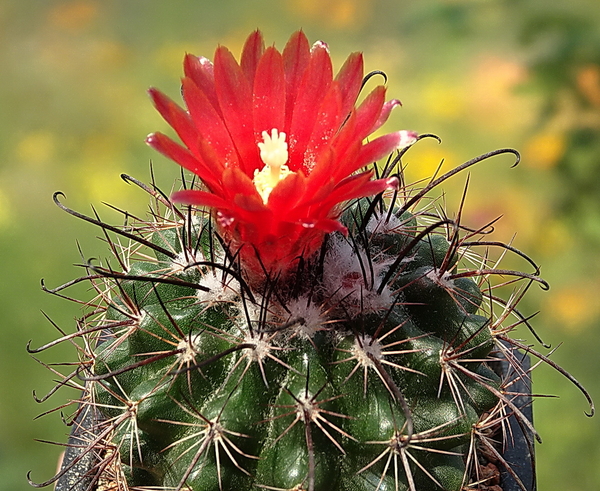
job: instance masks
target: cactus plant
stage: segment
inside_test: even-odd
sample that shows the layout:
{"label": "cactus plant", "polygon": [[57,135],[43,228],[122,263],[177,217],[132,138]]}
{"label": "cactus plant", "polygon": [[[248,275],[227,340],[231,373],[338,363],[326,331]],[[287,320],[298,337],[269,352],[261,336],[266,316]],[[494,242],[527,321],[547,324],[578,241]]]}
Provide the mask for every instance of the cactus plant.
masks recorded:
{"label": "cactus plant", "polygon": [[[428,193],[454,174],[494,155],[511,154],[518,162],[518,152],[506,148],[479,157],[421,187],[405,185],[402,157],[416,141],[430,136],[402,130],[363,142],[385,122],[398,100],[385,101],[385,88],[379,85],[355,108],[364,80],[362,55],[352,54],[334,79],[327,46],[317,42],[311,49],[302,31],[294,34],[282,52],[265,46],[258,30],[248,38],[239,64],[226,48],[218,47],[213,62],[187,54],[182,88],[186,111],[157,90],[149,90],[155,106],[180,137],[183,147],[159,132],[148,136],[148,144],[200,178],[201,186],[184,174],[181,189],[169,197],[157,187],[123,175],[152,197],[150,218],[141,219],[124,212],[126,225],[116,227],[68,209],[58,192],[54,201],[65,210],[102,228],[116,263],[85,263],[86,276],[97,294],[75,331],[60,340],[82,339],[80,364],[59,385],[82,384],[84,392],[75,415],[95,413],[79,456],[45,485],[61,479],[76,462],[93,455],[91,472],[75,479],[92,486],[113,484],[113,489],[222,490],[455,490],[494,484],[495,476],[485,472],[491,459],[504,463],[495,436],[510,413],[535,434],[528,419],[523,417],[509,385],[494,369],[500,355],[515,363],[515,347],[550,360],[510,337],[513,327],[528,323],[516,305],[531,282],[547,287],[534,263],[515,248],[485,240],[488,226],[472,230],[427,204]],[[486,260],[486,251],[494,246],[528,259],[532,273],[500,269]],[[495,294],[494,276],[525,284],[506,302]],[[69,284],[50,291],[59,295]]]}

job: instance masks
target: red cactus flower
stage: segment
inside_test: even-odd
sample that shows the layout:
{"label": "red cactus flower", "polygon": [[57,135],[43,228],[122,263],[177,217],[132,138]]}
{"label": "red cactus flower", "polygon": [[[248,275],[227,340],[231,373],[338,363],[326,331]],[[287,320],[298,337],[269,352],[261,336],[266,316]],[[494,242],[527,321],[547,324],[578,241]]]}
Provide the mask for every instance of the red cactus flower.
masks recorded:
{"label": "red cactus flower", "polygon": [[213,208],[220,231],[234,253],[238,252],[249,274],[285,273],[300,256],[307,257],[319,248],[326,233],[346,230],[337,220],[343,203],[351,199],[377,194],[398,185],[396,178],[371,180],[372,171],[358,171],[395,150],[411,144],[416,140],[416,133],[403,131],[388,134],[363,144],[365,139],[383,124],[399,100],[385,101],[385,86],[377,87],[355,108],[363,77],[363,59],[360,53],[351,54],[334,79],[328,47],[320,41],[310,47],[303,31],[293,33],[282,53],[273,47],[265,48],[261,32],[255,31],[246,41],[239,64],[226,47],[218,46],[213,63],[205,58],[185,55],[182,92],[187,112],[155,88],[149,91],[157,110],[174,129],[185,146],[179,145],[161,133],[153,133],[146,139],[149,145],[198,176],[204,185],[204,190],[181,190],[173,195],[173,201]]}

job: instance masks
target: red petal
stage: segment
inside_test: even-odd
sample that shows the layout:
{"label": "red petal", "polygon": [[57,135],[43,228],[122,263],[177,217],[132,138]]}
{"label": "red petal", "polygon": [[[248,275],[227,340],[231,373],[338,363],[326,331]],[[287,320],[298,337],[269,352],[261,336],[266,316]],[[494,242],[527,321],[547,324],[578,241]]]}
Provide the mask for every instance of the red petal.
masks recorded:
{"label": "red petal", "polygon": [[378,86],[368,95],[356,111],[357,118],[356,129],[357,133],[356,138],[361,141],[368,136],[380,116],[385,99],[386,90],[384,86]]}
{"label": "red petal", "polygon": [[199,57],[189,54],[187,54],[184,60],[184,72],[185,76],[191,78],[198,87],[206,96],[216,111],[221,114],[216,94],[214,78],[214,67],[211,61],[204,57]]}
{"label": "red petal", "polygon": [[374,162],[396,150],[404,148],[414,143],[417,138],[417,133],[404,130],[381,136],[363,146],[354,167],[351,172],[352,172],[370,163]]}
{"label": "red petal", "polygon": [[333,82],[320,107],[316,113],[318,117],[309,141],[304,155],[301,162],[290,161],[292,171],[295,170],[298,163],[302,163],[302,168],[306,174],[310,174],[315,167],[324,148],[330,145],[332,138],[339,129],[344,115],[341,108],[342,104],[342,98],[338,83]]}
{"label": "red petal", "polygon": [[199,206],[204,206],[219,209],[231,209],[231,203],[214,194],[208,192],[197,190],[183,190],[175,192],[171,195],[171,200],[176,203],[181,203]]}
{"label": "red petal", "polygon": [[398,181],[394,178],[371,181],[361,187],[356,189],[352,192],[348,192],[345,196],[342,202],[369,196],[374,196],[387,190],[396,189],[398,188]]}
{"label": "red petal", "polygon": [[356,126],[357,120],[356,111],[352,111],[346,120],[344,121],[342,126],[331,142],[331,146],[337,154],[342,155],[354,144],[357,142],[356,133]]}
{"label": "red petal", "polygon": [[244,45],[240,61],[240,65],[251,87],[253,84],[257,67],[260,59],[265,49],[262,33],[258,30],[256,30],[248,37]]}
{"label": "red petal", "polygon": [[226,168],[223,173],[222,178],[224,188],[229,196],[232,196],[240,194],[250,196],[254,196],[260,199],[260,197],[252,180],[239,168]]}
{"label": "red petal", "polygon": [[269,47],[265,52],[260,61],[257,68],[256,77],[254,81],[253,101],[254,121],[254,134],[256,141],[262,141],[261,131],[266,131],[270,132],[273,127],[283,132],[285,121],[285,82],[282,56],[274,47]]}
{"label": "red petal", "polygon": [[342,234],[347,235],[347,228],[338,221],[333,219],[323,218],[325,219],[320,219],[314,222],[304,222],[303,225],[306,228],[315,228],[323,231],[327,233],[337,232],[341,232]]}
{"label": "red petal", "polygon": [[265,213],[267,210],[261,198],[257,196],[252,196],[244,194],[236,194],[233,200],[236,206],[248,214],[242,216],[243,219],[248,222],[255,222],[259,224],[262,222],[256,214],[261,213]]}
{"label": "red petal", "polygon": [[334,150],[327,146],[321,154],[316,164],[309,175],[307,175],[307,191],[306,189],[307,200],[313,201],[313,197],[319,197],[322,192],[330,192],[325,189],[332,178],[332,172],[334,169]]}
{"label": "red petal", "polygon": [[298,92],[300,81],[308,65],[310,58],[310,49],[308,41],[305,35],[302,31],[296,31],[290,38],[283,51],[283,59],[286,83],[286,116],[285,127],[287,132],[291,124],[293,109]]}
{"label": "red petal", "polygon": [[173,160],[186,169],[199,176],[206,186],[212,191],[220,194],[222,191],[222,187],[220,183],[220,174],[219,169],[212,168],[194,156],[186,149],[176,143],[166,136],[161,133],[155,133],[150,135],[146,139],[146,143],[160,153]]}
{"label": "red petal", "polygon": [[216,111],[206,96],[190,78],[186,77],[183,81],[182,87],[183,91],[183,96],[192,118],[202,137],[212,149],[222,164],[222,165],[237,166],[238,162],[237,153],[227,129],[221,117]]}
{"label": "red petal", "polygon": [[369,196],[373,196],[382,192],[388,189],[397,189],[399,184],[397,177],[374,180],[370,180],[372,172],[367,172],[361,174],[355,175],[340,183],[332,195],[335,195],[337,202],[344,202],[353,199]]}
{"label": "red petal", "polygon": [[198,139],[198,133],[189,116],[184,110],[167,96],[156,89],[150,88],[148,91],[156,108],[166,121],[176,132],[186,146],[193,151]]}
{"label": "red petal", "polygon": [[338,73],[335,79],[340,85],[342,93],[342,115],[347,115],[353,108],[359,93],[362,83],[364,69],[362,53],[352,53],[348,58]]}
{"label": "red petal", "polygon": [[287,211],[293,209],[299,201],[303,198],[306,186],[306,178],[300,173],[295,173],[289,175],[278,183],[269,195],[268,204],[269,209],[280,216],[286,217]]}
{"label": "red petal", "polygon": [[368,171],[348,177],[340,182],[338,182],[326,197],[319,203],[314,205],[325,210],[329,210],[336,205],[349,199],[347,196],[351,196],[355,190],[360,188],[371,180],[373,171]]}
{"label": "red petal", "polygon": [[260,166],[258,148],[254,139],[252,120],[252,99],[251,88],[242,70],[229,50],[224,47],[219,47],[215,54],[215,80],[217,95],[226,125],[239,155],[240,167],[248,175],[252,175],[254,170]]}
{"label": "red petal", "polygon": [[357,170],[355,163],[362,147],[362,143],[356,140],[354,141],[350,140],[345,142],[345,146],[339,146],[337,139],[335,147],[328,147],[328,153],[323,152],[310,176],[310,184],[309,193],[314,194],[319,191],[313,186],[320,186],[324,182],[331,180],[337,183]]}
{"label": "red petal", "polygon": [[315,45],[311,53],[310,61],[298,88],[298,96],[294,104],[292,118],[289,133],[294,138],[289,140],[289,146],[290,162],[302,161],[308,142],[318,116],[320,116],[316,110],[320,105],[332,82],[332,63],[328,52],[324,45]]}
{"label": "red petal", "polygon": [[330,179],[321,185],[315,194],[307,192],[305,194],[306,198],[302,205],[304,207],[309,207],[318,206],[328,200],[336,185],[336,182]]}
{"label": "red petal", "polygon": [[393,109],[398,106],[401,106],[401,102],[397,99],[393,99],[384,103],[383,108],[382,106],[381,112],[375,124],[371,129],[369,133],[370,134],[374,132],[382,126],[388,119]]}
{"label": "red petal", "polygon": [[323,213],[330,215],[332,209],[335,209],[339,204],[354,199],[378,194],[388,189],[398,189],[398,181],[396,177],[377,180],[374,181],[370,180],[372,172],[366,172],[352,176],[340,184],[323,202],[319,204],[317,213]]}

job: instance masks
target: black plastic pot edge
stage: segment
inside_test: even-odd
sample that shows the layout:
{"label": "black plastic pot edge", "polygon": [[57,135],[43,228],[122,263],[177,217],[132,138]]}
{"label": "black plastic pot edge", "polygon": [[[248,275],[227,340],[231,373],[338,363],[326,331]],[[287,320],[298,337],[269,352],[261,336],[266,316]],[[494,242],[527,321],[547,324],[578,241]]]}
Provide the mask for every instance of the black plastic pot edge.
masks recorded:
{"label": "black plastic pot edge", "polygon": [[79,413],[73,422],[71,431],[61,465],[58,478],[55,485],[55,491],[96,491],[98,478],[97,473],[100,456],[93,450],[89,451],[89,443],[94,440],[97,434],[95,430],[98,424],[99,416],[97,409],[90,405],[82,405]]}
{"label": "black plastic pot edge", "polygon": [[[512,415],[508,420],[509,436],[504,439],[506,444],[503,454],[504,459],[509,463],[512,470],[517,476],[527,491],[537,491],[535,467],[534,435],[520,422],[516,416]],[[532,394],[530,373],[531,361],[529,356],[513,351],[514,355],[519,357],[521,373],[517,373],[514,367],[505,359],[501,361],[501,370],[503,378],[513,382],[510,386],[510,392],[517,394],[525,394],[516,396],[512,402],[533,425],[533,415]],[[505,469],[501,473],[501,486],[504,491],[524,491],[515,477]]]}
{"label": "black plastic pot edge", "polygon": [[[56,482],[55,491],[96,491],[98,479],[96,473],[100,457],[94,452],[87,451],[88,445],[94,438],[99,415],[97,410],[87,404],[78,415],[74,422],[61,467],[62,474]],[[535,472],[534,439],[530,431],[514,416],[508,417],[508,424],[510,435],[505,441],[503,457],[525,487],[526,491],[537,491]],[[520,394],[511,401],[532,424],[533,414],[530,378],[521,375],[530,371],[530,356],[520,355],[520,373],[505,359],[500,362],[500,371],[505,380],[511,381],[510,392]],[[501,470],[501,487],[503,491],[523,491],[522,487],[511,473]]]}

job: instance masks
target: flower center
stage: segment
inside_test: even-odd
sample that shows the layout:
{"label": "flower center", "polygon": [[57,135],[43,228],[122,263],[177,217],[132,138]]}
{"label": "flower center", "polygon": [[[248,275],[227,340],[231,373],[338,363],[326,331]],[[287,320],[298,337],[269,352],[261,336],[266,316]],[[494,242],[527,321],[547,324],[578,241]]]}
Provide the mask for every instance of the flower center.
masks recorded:
{"label": "flower center", "polygon": [[286,134],[273,128],[270,135],[266,130],[262,132],[263,142],[258,143],[261,159],[265,165],[261,171],[255,170],[253,182],[264,203],[268,202],[269,195],[278,182],[294,172],[289,170],[286,164],[288,160],[288,145],[286,141]]}

